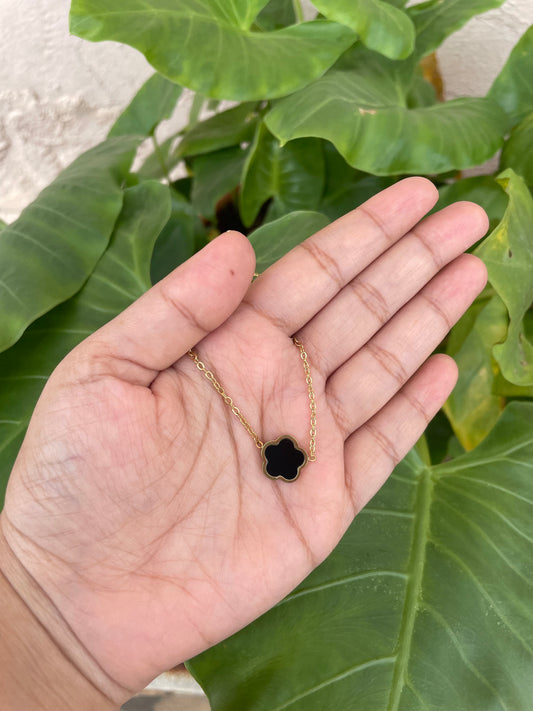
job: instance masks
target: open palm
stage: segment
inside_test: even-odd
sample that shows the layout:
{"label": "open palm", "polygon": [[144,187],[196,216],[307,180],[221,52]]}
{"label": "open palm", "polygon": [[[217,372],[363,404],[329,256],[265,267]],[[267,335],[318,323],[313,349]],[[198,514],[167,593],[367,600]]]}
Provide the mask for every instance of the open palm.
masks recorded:
{"label": "open palm", "polygon": [[[247,240],[234,232],[220,237],[72,352],[54,372],[39,402],[11,478],[0,523],[12,552],[37,582],[87,654],[89,675],[119,701],[142,687],[155,675],[235,632],[280,600],[331,552],[359,509],[376,493],[396,464],[417,440],[454,385],[455,364],[445,356],[428,357],[485,284],[485,271],[478,259],[461,253],[484,234],[487,218],[477,206],[463,202],[419,222],[436,200],[435,188],[426,180],[411,178],[397,184],[303,243],[251,284],[254,256]],[[186,353],[193,346],[264,442],[288,433],[309,449],[309,397],[301,357],[290,336],[297,333],[309,355],[317,401],[317,461],[308,463],[295,483],[269,480],[262,472],[260,451],[240,422]]]}

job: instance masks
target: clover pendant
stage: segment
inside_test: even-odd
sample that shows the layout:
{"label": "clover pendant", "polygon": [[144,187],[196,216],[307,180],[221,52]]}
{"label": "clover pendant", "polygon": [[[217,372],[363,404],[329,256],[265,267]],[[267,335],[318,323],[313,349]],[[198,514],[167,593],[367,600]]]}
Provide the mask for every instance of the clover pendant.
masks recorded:
{"label": "clover pendant", "polygon": [[298,477],[301,470],[307,462],[307,455],[305,451],[299,448],[298,444],[295,439],[288,435],[282,435],[276,440],[265,443],[262,448],[261,452],[263,463],[263,471],[265,475],[272,479],[281,479],[288,482],[295,481]]}

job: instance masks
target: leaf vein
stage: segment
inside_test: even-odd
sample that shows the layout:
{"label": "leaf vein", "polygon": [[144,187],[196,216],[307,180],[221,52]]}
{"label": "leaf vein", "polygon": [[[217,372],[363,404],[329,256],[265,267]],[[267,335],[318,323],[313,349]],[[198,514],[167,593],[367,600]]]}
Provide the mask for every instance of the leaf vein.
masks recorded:
{"label": "leaf vein", "polygon": [[377,665],[392,663],[395,661],[396,657],[385,657],[373,659],[361,664],[355,666],[318,684],[305,692],[294,697],[283,704],[271,710],[272,711],[281,711],[287,708],[293,704],[317,692],[331,684],[334,683],[354,674]]}
{"label": "leaf vein", "polygon": [[430,542],[438,549],[456,563],[460,567],[461,567],[482,595],[489,603],[494,611],[502,622],[522,645],[532,658],[533,656],[533,650],[515,629],[500,610],[496,602],[485,589],[480,581],[468,565],[458,556],[451,550],[441,542],[433,538],[429,538]]}

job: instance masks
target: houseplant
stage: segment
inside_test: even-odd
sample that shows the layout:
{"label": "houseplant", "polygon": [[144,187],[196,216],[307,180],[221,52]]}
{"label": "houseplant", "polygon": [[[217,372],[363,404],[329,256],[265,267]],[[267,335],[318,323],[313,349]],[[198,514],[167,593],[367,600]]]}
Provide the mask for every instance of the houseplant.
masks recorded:
{"label": "houseplant", "polygon": [[[214,709],[352,708],[357,709],[528,709],[532,695],[531,668],[533,620],[528,598],[532,582],[530,509],[533,499],[529,477],[533,447],[533,357],[532,334],[533,260],[531,173],[533,29],[524,34],[486,98],[441,102],[420,64],[445,38],[475,14],[502,4],[502,0],[431,0],[408,10],[402,0],[321,0],[315,4],[324,18],[302,23],[298,3],[235,0],[229,7],[212,0],[176,0],[169,9],[163,0],[115,0],[112,13],[104,0],[73,0],[70,28],[90,40],[113,39],[137,46],[158,70],[114,125],[107,141],[79,158],[14,223],[3,230],[0,242],[1,365],[5,386],[0,395],[0,474],[6,480],[35,402],[50,371],[69,350],[220,231],[233,226],[248,232],[257,252],[260,271],[312,232],[408,173],[429,175],[441,191],[440,207],[457,199],[474,199],[488,210],[494,230],[477,249],[489,268],[490,284],[441,347],[459,360],[461,379],[446,407],[380,493],[358,517],[333,555],[283,603],[246,629],[189,664],[206,689]],[[183,84],[197,92],[187,128],[159,146],[155,130],[180,99]],[[459,171],[483,162],[503,146],[499,176],[463,179]],[[205,104],[222,100],[241,102],[207,120],[198,120]],[[147,137],[154,151],[138,171],[130,170],[137,147]],[[181,163],[188,177],[173,180],[173,170]]]}

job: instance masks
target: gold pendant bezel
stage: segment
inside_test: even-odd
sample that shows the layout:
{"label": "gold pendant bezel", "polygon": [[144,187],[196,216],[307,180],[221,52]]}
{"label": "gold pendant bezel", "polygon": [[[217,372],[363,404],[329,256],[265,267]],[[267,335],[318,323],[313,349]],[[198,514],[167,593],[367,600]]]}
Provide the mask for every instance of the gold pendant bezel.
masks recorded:
{"label": "gold pendant bezel", "polygon": [[[308,461],[308,456],[306,451],[300,447],[296,439],[290,435],[284,434],[275,439],[264,443],[261,450],[262,466],[263,473],[270,479],[276,481],[280,480],[289,483],[296,481],[299,477],[303,468],[304,468]],[[290,440],[296,450],[300,452],[304,457],[303,463],[297,467],[297,471],[296,476],[292,478],[288,478],[282,475],[273,476],[267,472],[268,461],[266,455],[266,449],[271,446],[277,446],[285,439]]]}

